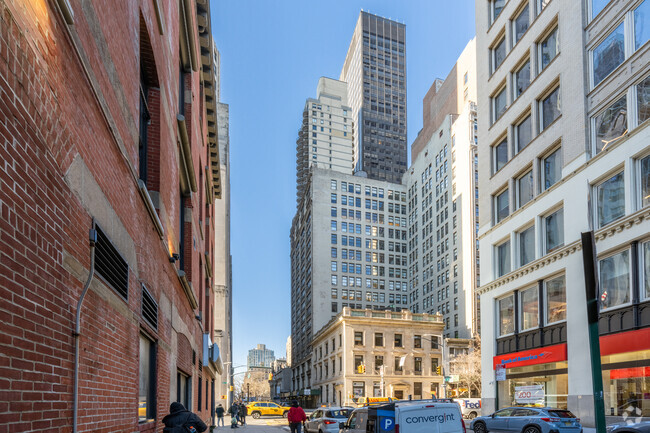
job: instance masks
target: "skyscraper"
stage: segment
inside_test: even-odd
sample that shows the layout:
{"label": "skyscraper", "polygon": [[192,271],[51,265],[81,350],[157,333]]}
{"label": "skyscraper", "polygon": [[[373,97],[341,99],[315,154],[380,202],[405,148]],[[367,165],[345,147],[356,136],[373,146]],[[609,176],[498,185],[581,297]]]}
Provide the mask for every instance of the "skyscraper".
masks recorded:
{"label": "skyscraper", "polygon": [[264,369],[271,370],[273,363],[275,360],[274,351],[266,348],[266,344],[257,344],[256,348],[252,349],[248,351],[247,364],[247,370]]}
{"label": "skyscraper", "polygon": [[405,25],[397,22],[362,11],[359,16],[339,80],[348,82],[348,102],[352,107],[352,114],[356,127],[354,133],[354,153],[355,171],[365,171],[369,178],[399,183],[407,167],[406,71],[405,60]]}
{"label": "skyscraper", "polygon": [[297,203],[299,204],[305,190],[308,180],[310,167],[315,166],[351,174],[354,168],[352,139],[354,128],[354,123],[351,117],[351,109],[347,103],[347,83],[325,77],[321,77],[318,82],[317,95],[316,99],[308,98],[303,111],[303,119],[296,143],[297,185]]}

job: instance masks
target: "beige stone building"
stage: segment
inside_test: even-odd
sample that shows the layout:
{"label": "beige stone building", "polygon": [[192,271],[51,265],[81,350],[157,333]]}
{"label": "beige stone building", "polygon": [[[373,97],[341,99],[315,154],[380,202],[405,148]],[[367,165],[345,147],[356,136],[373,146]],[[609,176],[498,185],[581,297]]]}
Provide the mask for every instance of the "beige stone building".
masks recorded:
{"label": "beige stone building", "polygon": [[442,365],[442,336],[444,325],[440,315],[414,314],[407,310],[401,312],[351,309],[346,307],[317,333],[312,340],[312,361],[313,366],[311,396],[317,396],[321,404],[353,404],[360,397],[382,396],[406,399],[410,396],[414,399],[431,398],[432,394],[440,397],[445,379],[437,371],[437,367]]}

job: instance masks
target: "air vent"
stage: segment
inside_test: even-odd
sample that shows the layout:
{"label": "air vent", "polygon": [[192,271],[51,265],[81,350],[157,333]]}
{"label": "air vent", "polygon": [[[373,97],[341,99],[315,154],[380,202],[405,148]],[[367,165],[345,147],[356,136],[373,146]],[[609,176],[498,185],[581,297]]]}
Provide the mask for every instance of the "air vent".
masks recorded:
{"label": "air vent", "polygon": [[142,310],[141,312],[142,316],[153,329],[157,330],[157,326],[158,306],[153,297],[149,292],[143,284],[142,289]]}
{"label": "air vent", "polygon": [[128,265],[100,227],[96,225],[97,234],[97,238],[95,256],[95,267],[98,274],[121,296],[128,301],[128,282],[129,272]]}

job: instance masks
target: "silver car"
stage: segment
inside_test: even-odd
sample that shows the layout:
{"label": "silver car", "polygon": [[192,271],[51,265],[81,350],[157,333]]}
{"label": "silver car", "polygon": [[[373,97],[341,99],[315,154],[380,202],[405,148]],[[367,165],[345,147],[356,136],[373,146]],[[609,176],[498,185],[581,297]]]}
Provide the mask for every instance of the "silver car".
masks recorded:
{"label": "silver car", "polygon": [[345,421],[351,412],[351,409],[339,407],[327,407],[325,408],[318,408],[311,414],[305,424],[305,429],[306,433],[338,433],[339,429],[339,423]]}
{"label": "silver car", "polygon": [[491,415],[478,417],[473,420],[469,427],[476,433],[582,433],[582,427],[578,419],[569,411],[564,409],[550,408],[522,407],[510,407],[497,411]]}

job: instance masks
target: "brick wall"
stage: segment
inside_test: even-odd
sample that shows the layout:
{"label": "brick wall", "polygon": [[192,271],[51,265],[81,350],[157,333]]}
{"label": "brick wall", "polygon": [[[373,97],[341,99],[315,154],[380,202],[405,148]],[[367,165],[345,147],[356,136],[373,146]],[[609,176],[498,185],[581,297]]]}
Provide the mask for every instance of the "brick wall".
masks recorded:
{"label": "brick wall", "polygon": [[[178,264],[169,263],[168,252],[179,238],[179,203],[176,112],[178,94],[178,45],[167,41],[178,40],[178,9],[175,2],[158,2],[166,22],[161,36],[152,1],[107,2],[71,0],[75,21],[69,32],[53,1],[0,0],[0,229],[0,384],[0,432],[40,431],[71,432],[74,346],[73,330],[76,305],[90,268],[88,231],[96,220],[129,265],[129,298],[125,300],[100,278],[95,278],[83,303],[80,343],[79,431],[95,432],[136,431],[162,431],[161,419],[168,411],[178,364],[175,332],[181,334],[201,359],[203,333],[176,275]],[[172,92],[151,91],[151,101],[160,115],[149,124],[151,150],[159,155],[149,160],[148,174],[158,179],[158,210],[165,234],[161,241],[138,190],[139,54],[140,13],[149,36],[161,87]],[[156,422],[138,425],[139,363],[139,335],[143,331],[156,342]],[[186,270],[190,279],[201,282],[206,276],[198,264],[205,251],[204,242],[191,242],[198,226],[197,208],[205,205],[205,197],[195,193],[186,200],[192,217],[187,230],[191,268]],[[145,284],[158,304],[158,329],[153,331],[141,318],[141,284]],[[199,93],[193,89],[188,111],[195,112],[190,129],[197,138],[206,130],[199,122]],[[197,170],[209,164],[206,146],[196,139],[192,142],[192,157]],[[191,72],[192,88],[198,90],[199,72]],[[196,395],[198,366],[190,366]],[[210,415],[204,404],[200,416],[206,421]]]}

